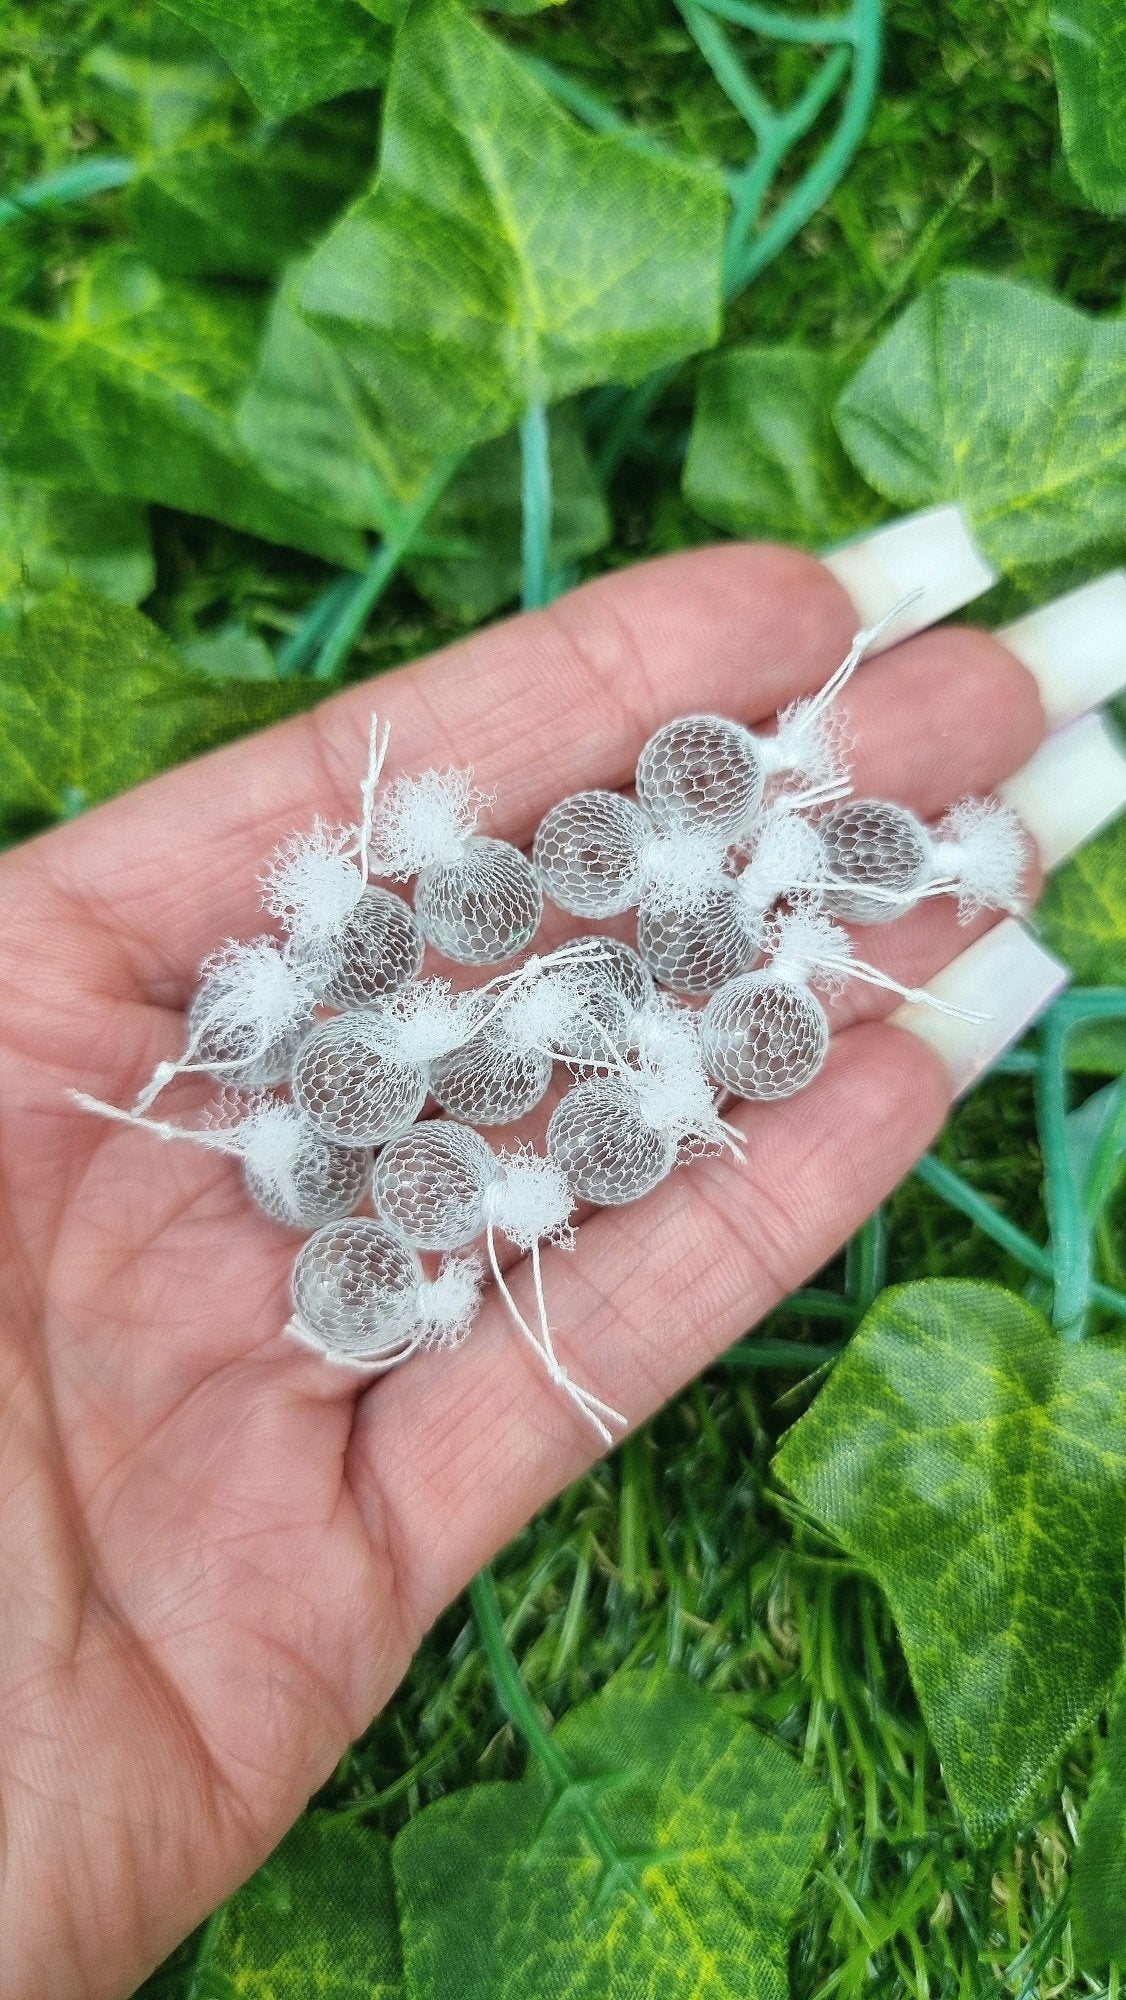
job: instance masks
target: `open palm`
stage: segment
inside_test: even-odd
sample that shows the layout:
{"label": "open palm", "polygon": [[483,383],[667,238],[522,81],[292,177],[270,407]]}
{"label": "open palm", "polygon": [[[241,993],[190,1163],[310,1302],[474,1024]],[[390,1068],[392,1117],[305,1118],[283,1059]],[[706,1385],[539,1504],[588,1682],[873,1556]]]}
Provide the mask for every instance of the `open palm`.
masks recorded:
{"label": "open palm", "polygon": [[[351,817],[373,700],[359,687],[300,720],[187,767],[9,855],[0,868],[0,1168],[3,1177],[4,1285],[0,1309],[0,1808],[0,1988],[8,2000],[121,1995],[262,1859],[399,1680],[426,1626],[488,1556],[593,1454],[595,1439],[550,1386],[491,1299],[466,1345],[377,1380],[329,1367],[282,1335],[295,1239],[252,1211],[231,1161],[81,1116],[67,1098],[71,1086],[123,1103],[182,1040],[181,1012],[200,958],[218,940],[259,930],[254,872],[277,838],[313,816]],[[381,682],[378,707],[393,722],[393,768],[470,762],[497,799],[495,830],[526,843],[547,805],[578,786],[627,783],[640,743],[658,722],[693,707],[759,720],[820,683],[846,649],[856,617],[832,576],[812,559],[776,549],[726,548],[674,558],[601,582]],[[877,1021],[879,995],[846,996],[830,1061],[813,1089],[786,1104],[738,1108],[749,1159],[700,1162],[634,1208],[585,1222],[575,1256],[552,1262],[553,1317],[562,1359],[603,1397],[639,1421],[835,1249],[910,1166],[946,1113],[947,1082],[923,1045]],[[1029,757],[1043,729],[1036,687],[1020,665],[980,632],[925,634],[864,667],[846,699],[858,784],[932,815],[961,792],[987,789]],[[924,979],[966,943],[945,904],[868,937],[897,976]]]}

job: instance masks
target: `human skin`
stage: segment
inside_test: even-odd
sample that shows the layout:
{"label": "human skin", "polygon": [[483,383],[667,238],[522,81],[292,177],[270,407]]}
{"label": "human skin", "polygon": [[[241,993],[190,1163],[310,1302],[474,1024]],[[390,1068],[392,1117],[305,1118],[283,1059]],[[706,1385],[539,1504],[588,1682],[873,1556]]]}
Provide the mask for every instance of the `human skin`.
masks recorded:
{"label": "human skin", "polygon": [[[839,585],[815,559],[773,547],[726,546],[639,566],[323,704],[307,716],[184,767],[12,852],[0,862],[0,1982],[5,2000],[110,2000],[131,1993],[152,1966],[260,1863],[399,1682],[423,1633],[477,1569],[596,1454],[597,1439],[556,1392],[490,1296],[467,1343],[377,1379],[329,1366],[282,1334],[295,1238],[252,1210],[232,1161],[80,1114],[72,1087],[123,1104],[182,1043],[182,1011],[201,958],[219,940],[260,930],[255,874],[276,840],[314,817],[353,819],[374,697],[393,726],[393,768],[469,763],[497,801],[493,830],[526,845],[546,807],[572,789],[628,783],[640,744],[658,723],[686,710],[713,709],[756,723],[822,682],[847,649],[857,618]],[[890,996],[856,985],[837,1006],[831,1057],[814,1086],[789,1102],[736,1108],[748,1158],[701,1160],[630,1209],[594,1214],[551,1274],[553,1327],[562,1361],[636,1425],[829,1257],[912,1166],[946,1116],[950,1086],[935,1054],[883,1020]],[[929,818],[958,795],[988,790],[1029,758],[1044,731],[1038,693],[1028,672],[986,634],[951,627],[917,637],[862,667],[841,704],[854,743],[854,788],[901,800]],[[989,921],[961,931],[947,901],[865,935],[864,955],[911,984],[927,979]]]}

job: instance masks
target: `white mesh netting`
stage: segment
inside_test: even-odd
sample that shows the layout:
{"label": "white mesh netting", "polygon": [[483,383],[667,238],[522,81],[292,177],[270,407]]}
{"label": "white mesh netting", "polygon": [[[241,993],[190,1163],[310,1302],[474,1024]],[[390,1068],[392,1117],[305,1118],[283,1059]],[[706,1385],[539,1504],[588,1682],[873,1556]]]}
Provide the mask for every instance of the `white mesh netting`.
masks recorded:
{"label": "white mesh netting", "polygon": [[477,1133],[464,1126],[432,1119],[384,1147],[377,1157],[373,1175],[373,1200],[377,1213],[401,1232],[406,1240],[418,1249],[456,1249],[472,1241],[484,1229],[483,1195],[497,1170],[495,1153]]}
{"label": "white mesh netting", "polygon": [[542,918],[543,898],[539,878],[526,856],[509,843],[484,835],[467,840],[455,858],[430,865],[419,874],[413,903],[424,937],[437,951],[459,963],[479,965],[496,964],[519,953],[533,940]]}
{"label": "white mesh netting", "polygon": [[438,1104],[453,1117],[469,1124],[506,1125],[527,1114],[542,1100],[550,1084],[553,1068],[551,1056],[539,1050],[510,1046],[492,1032],[488,1031],[429,1066],[430,1091]]}
{"label": "white mesh netting", "polygon": [[659,827],[674,832],[695,831],[712,833],[731,843],[741,839],[753,821],[761,803],[765,779],[763,759],[754,737],[740,723],[718,716],[703,714],[680,717],[658,729],[644,746],[635,771],[638,800]]}
{"label": "white mesh netting", "polygon": [[439,979],[426,979],[407,985],[387,997],[381,1007],[370,1010],[370,1036],[391,1060],[423,1069],[473,1037],[486,1004],[481,993],[471,990],[455,992],[449,982]]}
{"label": "white mesh netting", "polygon": [[569,1246],[575,1236],[570,1220],[576,1197],[556,1157],[537,1153],[528,1145],[497,1154],[492,1177],[484,1192],[484,1221],[526,1253],[539,1243]]}
{"label": "white mesh netting", "polygon": [[200,1070],[249,1089],[265,1088],[288,1077],[293,1054],[314,1020],[316,989],[306,968],[293,964],[274,938],[260,937],[244,942],[228,941],[203,962],[201,981],[188,1010],[186,1051],[177,1063],[161,1063],[136,1102],[139,1109],[149,1106],[172,1076],[185,1071]]}
{"label": "white mesh netting", "polygon": [[[878,924],[893,921],[911,908],[931,869],[930,844],[924,827],[908,809],[877,799],[855,799],[836,805],[819,823],[817,830],[827,878],[822,894],[825,910],[846,921],[864,924]],[[863,894],[864,887],[874,887],[885,893],[879,897]]]}
{"label": "white mesh netting", "polygon": [[481,815],[492,800],[475,786],[471,769],[428,770],[416,775],[401,775],[388,785],[373,814],[371,836],[371,872],[391,879],[404,880],[429,868],[457,860],[467,840],[475,834]]}
{"label": "white mesh netting", "polygon": [[293,1332],[327,1358],[342,1362],[387,1364],[410,1349],[417,1322],[417,1293],[425,1279],[420,1261],[399,1234],[382,1222],[364,1217],[327,1224],[309,1238],[297,1255],[292,1277]]}
{"label": "white mesh netting", "polygon": [[958,898],[958,920],[968,923],[985,908],[1000,908],[1016,915],[1021,909],[1020,887],[1031,853],[1028,837],[1014,809],[997,798],[967,798],[956,803],[943,818],[931,838],[931,864],[936,877],[949,883]]}
{"label": "white mesh netting", "polygon": [[592,790],[571,795],[549,810],[541,822],[533,843],[533,862],[546,895],[560,908],[574,915],[607,917],[624,912],[636,903],[640,885],[639,868],[642,848],[652,836],[651,823],[639,807],[615,792]]}
{"label": "white mesh netting", "polygon": [[421,1067],[389,1057],[381,1041],[378,1022],[369,1014],[341,1016],[321,1024],[303,1041],[292,1066],[292,1096],[322,1136],[348,1148],[379,1145],[410,1127],[421,1112],[428,1092],[425,1073]]}
{"label": "white mesh netting", "polygon": [[477,1254],[444,1257],[436,1278],[420,1283],[416,1294],[417,1346],[449,1349],[460,1344],[470,1330],[479,1308],[484,1280],[484,1263]]}
{"label": "white mesh netting", "polygon": [[318,819],[310,832],[292,834],[278,846],[261,878],[263,907],[281,923],[289,935],[293,955],[326,973],[331,969],[339,935],[363,893],[365,877],[357,861],[358,835],[357,828],[334,826]]}
{"label": "white mesh netting", "polygon": [[637,927],[638,952],[654,980],[683,995],[706,995],[753,962],[759,948],[745,925],[734,883],[723,883],[709,892],[695,908],[689,910],[641,907]]}
{"label": "white mesh netting", "polygon": [[669,1173],[677,1160],[677,1138],[644,1122],[632,1086],[617,1077],[585,1080],[571,1087],[552,1114],[547,1133],[547,1152],[578,1200],[605,1207],[626,1204],[646,1194]]}
{"label": "white mesh netting", "polygon": [[573,973],[583,1003],[567,1027],[559,1032],[556,1047],[565,1060],[579,1067],[604,1067],[614,1052],[624,1053],[629,1045],[630,1024],[636,1016],[652,1003],[655,993],[653,978],[634,949],[622,941],[607,937],[590,937],[583,940],[586,957]]}
{"label": "white mesh netting", "polygon": [[807,988],[775,977],[766,970],[739,976],[714,994],[700,1018],[700,1043],[707,1070],[717,1083],[738,1097],[753,1100],[773,1100],[789,1097],[810,1084],[822,1066],[828,1050],[829,1026],[823,1007]]}
{"label": "white mesh netting", "polygon": [[362,1009],[379,1003],[385,996],[416,980],[423,964],[425,942],[414,914],[403,898],[380,886],[368,885],[339,932],[331,971],[324,985],[324,999],[343,1009]]}
{"label": "white mesh netting", "polygon": [[271,1218],[289,1227],[312,1227],[350,1215],[364,1194],[371,1165],[370,1151],[339,1146],[315,1130],[298,1106],[272,1094],[247,1098],[227,1092],[216,1109],[212,1129],[227,1135],[242,1159],[246,1185],[257,1206]]}

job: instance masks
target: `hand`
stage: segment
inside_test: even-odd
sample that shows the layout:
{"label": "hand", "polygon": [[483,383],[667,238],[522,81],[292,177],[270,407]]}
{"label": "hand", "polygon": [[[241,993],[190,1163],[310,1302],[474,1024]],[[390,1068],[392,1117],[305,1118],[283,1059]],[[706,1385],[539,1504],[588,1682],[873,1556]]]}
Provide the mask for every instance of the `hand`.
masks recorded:
{"label": "hand", "polygon": [[[0,1696],[2,1706],[0,1988],[8,2000],[87,2000],[123,1994],[263,1859],[403,1675],[422,1633],[479,1566],[592,1457],[597,1441],[526,1350],[492,1296],[466,1345],[375,1380],[328,1366],[282,1335],[295,1239],[252,1211],[232,1161],[83,1116],[67,1097],[71,1086],[127,1104],[159,1058],[175,1057],[199,959],[220,939],[261,929],[254,875],[277,839],[314,816],[353,817],[374,692],[362,685],[295,722],[181,769],[10,854],[0,865],[0,1168],[3,1174]],[[595,584],[379,682],[378,710],[393,722],[393,769],[469,761],[498,800],[495,830],[525,844],[546,807],[574,788],[627,783],[642,740],[662,719],[711,707],[755,723],[822,681],[848,648],[857,615],[819,562],[779,549],[731,547],[666,559]],[[895,1001],[857,984],[844,995],[829,1064],[806,1095],[733,1113],[748,1140],[746,1165],[717,1157],[678,1173],[643,1203],[584,1222],[575,1254],[551,1260],[552,1315],[561,1360],[637,1424],[830,1255],[904,1175],[944,1120],[950,1088],[939,1060],[915,1038],[878,1022]],[[916,638],[864,666],[842,704],[856,746],[855,783],[932,815],[961,793],[987,790],[1030,757],[1044,726],[1032,676],[982,632],[947,628]],[[864,953],[909,983],[921,982],[966,945],[946,901],[864,937]]]}

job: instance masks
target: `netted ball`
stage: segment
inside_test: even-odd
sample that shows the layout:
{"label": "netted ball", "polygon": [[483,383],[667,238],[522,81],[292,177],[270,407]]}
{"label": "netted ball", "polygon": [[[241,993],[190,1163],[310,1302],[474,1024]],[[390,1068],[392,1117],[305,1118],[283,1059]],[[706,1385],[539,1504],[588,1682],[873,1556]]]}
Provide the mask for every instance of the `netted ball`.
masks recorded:
{"label": "netted ball", "polygon": [[301,1045],[293,1064],[292,1096],[321,1135],[346,1147],[372,1147],[395,1137],[412,1126],[422,1109],[428,1092],[425,1072],[417,1065],[393,1060],[377,1045],[375,1020],[362,1014],[335,1018],[316,1027]]}
{"label": "netted ball", "polygon": [[309,1228],[350,1216],[359,1203],[367,1184],[372,1155],[368,1150],[340,1146],[309,1127],[283,1176],[270,1169],[270,1164],[247,1157],[244,1162],[244,1178],[253,1202],[270,1218],[286,1226]]}
{"label": "netted ball", "polygon": [[700,1044],[706,1068],[715,1081],[738,1097],[751,1100],[775,1100],[788,1098],[811,1083],[824,1063],[829,1043],[829,1024],[820,1002],[804,987],[773,977],[769,970],[739,976],[713,995],[700,1019]]}
{"label": "netted ball", "polygon": [[465,1126],[431,1120],[386,1146],[376,1159],[373,1180],[373,1199],[377,1213],[417,1249],[455,1249],[472,1241],[484,1228],[483,1196],[496,1171],[496,1155],[483,1139]]}
{"label": "netted ball", "polygon": [[547,1131],[547,1151],[578,1200],[600,1206],[622,1205],[639,1198],[661,1182],[677,1161],[677,1139],[668,1132],[658,1130],[644,1122],[629,1085],[615,1079],[591,1079],[575,1084],[554,1110]]}
{"label": "netted ball", "polygon": [[446,1112],[467,1124],[501,1125],[513,1122],[532,1110],[543,1099],[551,1080],[553,1065],[551,1057],[539,1050],[512,1047],[486,1032],[430,1065],[429,1077],[431,1094]]}
{"label": "netted ball", "polygon": [[[828,813],[818,827],[825,870],[835,883],[823,891],[823,905],[829,913],[845,921],[866,924],[889,923],[910,909],[929,872],[929,849],[925,830],[909,810],[886,801],[858,799],[843,802]],[[863,894],[864,884],[894,893],[886,899]],[[848,887],[836,887],[837,879]]]}
{"label": "netted ball", "polygon": [[603,1064],[616,1048],[623,1052],[628,1044],[629,1024],[655,1000],[654,979],[633,947],[615,938],[600,936],[583,940],[588,953],[575,968],[575,977],[582,989],[584,1018],[574,1017],[558,1043],[559,1051],[567,1060],[582,1064]]}
{"label": "netted ball", "polygon": [[639,802],[661,828],[671,831],[702,831],[735,840],[748,829],[761,804],[765,780],[764,762],[751,732],[731,719],[710,715],[690,715],[672,721],[656,731],[643,748],[636,770],[636,786]]}
{"label": "netted ball", "polygon": [[308,1032],[314,1018],[311,1008],[305,1019],[264,1040],[258,1024],[210,1021],[206,1020],[206,997],[201,989],[188,1009],[187,1026],[192,1063],[226,1081],[250,1090],[267,1088],[287,1080],[297,1051]]}
{"label": "netted ball", "polygon": [[734,889],[725,886],[709,892],[698,907],[684,912],[643,906],[639,913],[637,934],[639,955],[655,981],[675,992],[687,995],[707,995],[753,963],[759,953],[758,941],[749,933]]}
{"label": "netted ball", "polygon": [[379,1221],[362,1217],[326,1225],[309,1238],[297,1255],[292,1278],[292,1295],[297,1321],[296,1331],[330,1358],[340,1360],[386,1362],[409,1348],[416,1315],[416,1295],[425,1277],[418,1259],[400,1235]]}
{"label": "netted ball", "polygon": [[369,884],[339,934],[332,972],[323,989],[327,1002],[344,1009],[361,1009],[378,1004],[383,997],[404,987],[419,975],[426,947],[416,917],[403,898],[382,887]]}
{"label": "netted ball", "polygon": [[468,838],[457,856],[421,871],[415,889],[415,912],[424,937],[438,952],[460,963],[478,965],[498,963],[522,951],[535,937],[542,917],[543,899],[539,880],[529,859],[509,843],[485,835]]}
{"label": "netted ball", "polygon": [[533,845],[533,861],[546,895],[560,908],[572,914],[605,917],[620,913],[634,906],[638,896],[640,855],[653,831],[644,813],[631,801],[612,791],[592,790],[571,795],[549,810],[540,824]]}

